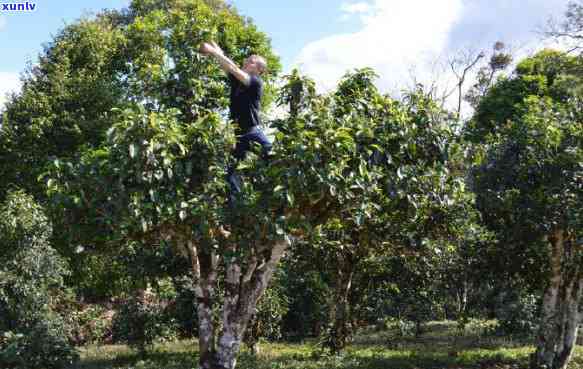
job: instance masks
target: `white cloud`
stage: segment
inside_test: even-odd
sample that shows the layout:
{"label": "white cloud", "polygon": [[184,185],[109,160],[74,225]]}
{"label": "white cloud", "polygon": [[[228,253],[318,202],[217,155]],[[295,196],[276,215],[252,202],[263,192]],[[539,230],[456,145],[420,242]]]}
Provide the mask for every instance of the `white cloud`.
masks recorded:
{"label": "white cloud", "polygon": [[344,13],[340,18],[341,21],[346,21],[356,14],[361,15],[369,14],[373,9],[373,8],[369,3],[365,2],[360,2],[356,3],[343,3],[340,10]]}
{"label": "white cloud", "polygon": [[5,16],[1,15],[0,16],[0,31],[2,31],[5,27],[7,23],[6,18]]}
{"label": "white cloud", "polygon": [[[358,12],[363,28],[357,32],[332,36],[309,44],[301,51],[296,61],[302,71],[313,77],[322,91],[332,88],[340,77],[349,69],[371,66],[381,75],[380,86],[385,89],[392,89],[408,75],[410,66],[441,53],[448,43],[448,36],[454,24],[461,15],[463,7],[462,0],[376,0],[366,4],[370,7],[367,13]],[[364,10],[365,6],[359,6],[360,10]]]}
{"label": "white cloud", "polygon": [[325,91],[333,88],[341,76],[349,70],[366,66],[374,68],[380,76],[378,86],[385,92],[396,93],[412,84],[411,73],[415,74],[417,81],[428,83],[437,78],[451,83],[452,79],[445,68],[436,68],[435,61],[444,59],[461,49],[470,48],[477,50],[489,49],[495,41],[501,40],[524,53],[542,47],[539,35],[535,32],[544,25],[549,16],[561,16],[568,0],[369,0],[368,2],[344,3],[340,9],[346,17],[358,17],[362,25],[358,32],[333,35],[306,45],[296,58],[294,65],[316,80],[319,91]]}
{"label": "white cloud", "polygon": [[0,111],[2,110],[6,101],[6,97],[9,92],[18,92],[21,87],[21,82],[19,78],[19,73],[4,72],[0,72]]}
{"label": "white cloud", "polygon": [[465,2],[463,16],[460,21],[455,27],[450,37],[451,44],[469,43],[474,44],[492,43],[498,39],[517,44],[529,43],[538,38],[537,31],[544,26],[550,16],[561,16],[566,9],[568,0],[470,0]]}
{"label": "white cloud", "polygon": [[341,6],[341,10],[346,13],[352,14],[359,13],[366,13],[372,10],[372,8],[370,4],[365,2],[361,2],[357,3],[343,3]]}

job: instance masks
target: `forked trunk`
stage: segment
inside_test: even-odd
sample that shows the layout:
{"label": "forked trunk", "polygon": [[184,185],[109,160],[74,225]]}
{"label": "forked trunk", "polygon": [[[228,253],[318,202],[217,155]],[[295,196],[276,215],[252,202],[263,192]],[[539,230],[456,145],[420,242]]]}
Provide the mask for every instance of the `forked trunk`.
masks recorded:
{"label": "forked trunk", "polygon": [[552,249],[551,256],[551,275],[549,284],[544,295],[539,335],[536,342],[537,349],[532,358],[531,369],[566,369],[576,343],[579,319],[579,304],[583,296],[583,267],[581,263],[581,246],[565,240],[565,234],[563,230],[556,230],[550,239]]}
{"label": "forked trunk", "polygon": [[[200,252],[193,243],[188,243],[188,249],[195,278],[195,288],[197,300],[197,308],[199,320],[199,347],[200,353],[199,368],[204,369],[235,369],[238,355],[246,328],[255,311],[259,299],[266,289],[276,267],[291,241],[287,240],[277,241],[270,245],[251,251],[249,258],[244,262],[239,258],[231,258],[226,266],[225,290],[224,303],[221,309],[222,329],[217,339],[217,332],[212,319],[212,310],[215,299],[215,290],[218,262],[218,258],[214,252],[209,255]],[[236,251],[233,244],[230,251]],[[240,265],[246,265],[245,271]],[[263,256],[268,252],[268,257]]]}

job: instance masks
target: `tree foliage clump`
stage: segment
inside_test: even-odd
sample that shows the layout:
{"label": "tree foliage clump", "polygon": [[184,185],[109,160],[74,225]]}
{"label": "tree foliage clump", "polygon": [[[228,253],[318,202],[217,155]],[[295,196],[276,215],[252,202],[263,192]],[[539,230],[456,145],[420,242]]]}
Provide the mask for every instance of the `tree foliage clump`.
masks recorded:
{"label": "tree foliage clump", "polygon": [[[533,357],[534,367],[545,365],[550,368],[564,368],[567,364],[573,348],[578,327],[577,316],[583,290],[583,248],[582,244],[583,174],[583,131],[580,89],[582,85],[581,59],[553,51],[544,51],[518,64],[515,77],[499,82],[482,101],[483,109],[478,111],[476,123],[485,123],[481,114],[497,105],[492,121],[496,128],[487,135],[480,131],[483,126],[474,131],[488,144],[486,154],[472,172],[473,189],[477,197],[477,205],[489,227],[496,232],[504,247],[504,255],[513,254],[514,258],[502,258],[516,264],[506,267],[544,291],[537,352]],[[539,273],[542,265],[546,269],[544,274]]]}
{"label": "tree foliage clump", "polygon": [[[304,193],[313,193],[307,206],[295,200],[291,212],[302,212],[304,218],[309,214],[310,235],[306,243],[317,248],[316,259],[321,260],[316,268],[327,271],[331,279],[330,322],[323,343],[333,351],[339,351],[350,341],[353,330],[351,307],[358,303],[357,295],[352,293],[351,286],[365,259],[392,252],[418,252],[431,247],[429,240],[449,232],[445,225],[455,204],[461,199],[462,179],[451,175],[446,164],[450,155],[459,155],[459,146],[454,142],[448,115],[432,100],[419,91],[412,91],[401,102],[381,94],[374,84],[375,72],[365,68],[346,74],[335,91],[327,95],[316,95],[309,81],[292,74],[284,87],[282,101],[290,104],[290,119],[275,123],[280,132],[276,135],[281,140],[274,150],[285,150],[286,167],[293,168],[295,174],[288,176],[282,190],[295,187],[302,188]],[[314,209],[319,213],[303,212],[303,208]],[[341,139],[332,146],[324,141]],[[297,161],[301,165],[296,170],[291,160]],[[324,191],[314,192],[324,184]],[[303,156],[309,160],[299,160]],[[320,204],[316,209],[312,204]]]}
{"label": "tree foliage clump", "polygon": [[176,338],[177,330],[177,326],[176,322],[168,313],[165,305],[158,301],[155,295],[145,289],[139,295],[126,300],[114,317],[112,330],[113,332],[113,339],[118,342],[123,342],[136,349],[143,355],[157,342]]}
{"label": "tree foliage clump", "polygon": [[[270,69],[264,78],[270,82],[280,69],[279,61],[271,51],[268,37],[258,30],[254,24],[220,1],[190,0],[155,1],[149,0],[133,0],[126,10],[102,12],[93,18],[85,18],[62,29],[44,48],[37,63],[30,66],[23,75],[23,92],[13,96],[7,103],[2,131],[5,135],[6,151],[2,156],[3,180],[17,184],[37,196],[43,196],[42,188],[36,180],[51,157],[70,157],[84,147],[97,147],[106,139],[106,131],[120,118],[112,109],[124,109],[136,102],[144,103],[154,110],[178,109],[183,124],[193,123],[207,111],[226,108],[225,77],[216,64],[198,53],[199,43],[214,38],[238,64],[252,53],[262,54],[267,60]],[[267,85],[266,105],[272,100],[273,90]]]}
{"label": "tree foliage clump", "polygon": [[564,104],[573,93],[580,75],[581,65],[576,58],[567,56],[558,51],[550,50],[543,50],[534,56],[521,61],[517,66],[513,75],[509,77],[502,77],[489,89],[487,94],[479,100],[474,116],[469,125],[468,135],[474,142],[479,142],[489,134],[494,135],[511,121],[517,121],[528,109],[527,97],[534,96],[541,98],[551,98],[555,104]]}
{"label": "tree foliage clump", "polygon": [[68,273],[65,262],[51,246],[49,240],[52,229],[43,209],[33,201],[32,197],[22,192],[15,191],[8,194],[7,198],[0,208],[0,363],[4,367],[16,367],[35,368],[39,367],[58,368],[75,361],[79,356],[68,341],[67,325],[55,309],[64,284],[63,279]]}
{"label": "tree foliage clump", "polygon": [[[250,54],[261,54],[268,60],[268,71],[264,76],[266,91],[263,101],[266,107],[275,98],[272,82],[280,69],[279,59],[271,50],[269,38],[254,25],[251,19],[242,16],[222,1],[189,0],[156,1],[150,0],[134,0],[126,9],[103,11],[96,16],[84,18],[63,28],[44,48],[37,63],[30,65],[22,76],[23,87],[21,92],[12,96],[7,103],[0,135],[0,199],[10,187],[23,188],[41,202],[46,200],[45,181],[38,181],[57,157],[61,160],[90,155],[90,150],[97,150],[108,138],[108,129],[127,118],[124,112],[136,110],[136,104],[162,116],[175,115],[182,126],[195,125],[212,111],[224,118],[228,105],[226,76],[212,60],[197,53],[201,42],[213,39],[239,64]],[[79,217],[74,226],[58,212],[54,216],[54,246],[68,259],[80,293],[92,294],[88,298],[110,297],[125,286],[115,283],[108,289],[103,279],[124,274],[119,262],[104,262],[94,251],[108,251],[110,256],[116,253],[104,246],[111,230],[90,219],[94,209]],[[86,252],[76,253],[80,244]],[[143,143],[137,140],[136,148]],[[112,203],[105,197],[101,198],[106,202]],[[95,273],[86,273],[89,268]]]}

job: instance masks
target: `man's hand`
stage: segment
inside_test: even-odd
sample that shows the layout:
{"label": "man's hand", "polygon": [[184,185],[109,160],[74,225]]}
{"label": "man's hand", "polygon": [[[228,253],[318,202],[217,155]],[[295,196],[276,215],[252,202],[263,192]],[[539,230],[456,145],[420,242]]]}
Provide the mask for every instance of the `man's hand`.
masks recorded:
{"label": "man's hand", "polygon": [[224,55],[223,51],[222,50],[214,41],[209,41],[211,42],[204,42],[200,45],[199,52],[205,55]]}
{"label": "man's hand", "polygon": [[202,54],[206,55],[210,55],[215,51],[213,46],[210,44],[206,42],[204,42],[200,45],[199,50],[199,52]]}
{"label": "man's hand", "polygon": [[210,44],[214,49],[217,54],[224,55],[224,53],[220,46],[213,41],[211,41]]}
{"label": "man's hand", "polygon": [[222,49],[213,41],[208,42],[203,42],[199,48],[199,52],[205,55],[210,55],[217,59],[221,67],[226,73],[230,73],[242,83],[246,86],[249,86],[250,82],[250,77],[248,73],[244,71],[240,68],[230,59],[224,55]]}

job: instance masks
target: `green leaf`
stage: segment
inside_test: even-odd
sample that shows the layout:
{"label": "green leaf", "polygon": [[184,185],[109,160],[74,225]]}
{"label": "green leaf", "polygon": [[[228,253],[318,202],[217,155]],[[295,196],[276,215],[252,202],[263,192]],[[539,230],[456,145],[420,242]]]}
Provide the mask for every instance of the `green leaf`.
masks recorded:
{"label": "green leaf", "polygon": [[273,191],[276,194],[284,190],[286,188],[282,185],[279,185],[275,187]]}

